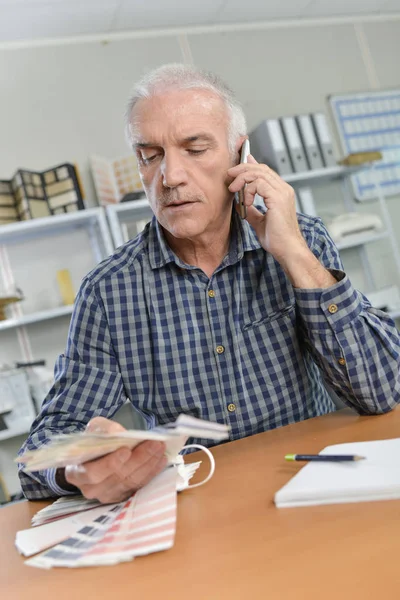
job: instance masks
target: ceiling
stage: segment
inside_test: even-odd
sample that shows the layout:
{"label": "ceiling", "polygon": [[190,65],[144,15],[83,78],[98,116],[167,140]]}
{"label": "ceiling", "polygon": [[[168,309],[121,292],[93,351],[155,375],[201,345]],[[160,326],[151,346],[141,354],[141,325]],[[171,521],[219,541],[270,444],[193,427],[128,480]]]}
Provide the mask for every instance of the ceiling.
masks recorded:
{"label": "ceiling", "polygon": [[252,23],[262,21],[273,21],[285,19],[304,19],[372,15],[389,15],[393,13],[400,13],[400,0],[0,0],[0,42],[11,42],[120,32],[145,29],[179,27]]}

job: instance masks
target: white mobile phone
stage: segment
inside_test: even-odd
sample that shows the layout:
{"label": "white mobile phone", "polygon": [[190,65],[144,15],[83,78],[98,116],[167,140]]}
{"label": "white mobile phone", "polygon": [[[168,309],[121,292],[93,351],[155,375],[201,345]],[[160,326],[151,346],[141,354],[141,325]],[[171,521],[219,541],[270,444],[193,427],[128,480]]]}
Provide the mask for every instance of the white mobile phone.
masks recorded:
{"label": "white mobile phone", "polygon": [[[245,185],[238,193],[239,212],[242,219],[245,219],[247,215],[247,208],[244,201],[244,195]],[[250,140],[246,139],[243,144],[241,148],[241,152],[240,163],[247,163],[247,158],[250,153],[250,146],[249,141]]]}

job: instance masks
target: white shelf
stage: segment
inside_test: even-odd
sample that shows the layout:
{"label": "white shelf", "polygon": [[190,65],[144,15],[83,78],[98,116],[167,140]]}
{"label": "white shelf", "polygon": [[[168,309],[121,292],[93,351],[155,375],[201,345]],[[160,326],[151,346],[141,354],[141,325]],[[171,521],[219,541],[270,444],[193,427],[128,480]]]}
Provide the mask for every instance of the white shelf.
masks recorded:
{"label": "white shelf", "polygon": [[113,252],[113,248],[110,236],[107,228],[107,224],[103,208],[91,208],[61,215],[56,215],[12,223],[0,226],[0,244],[7,243],[21,242],[31,238],[40,237],[44,235],[53,235],[66,232],[72,229],[80,228],[99,227],[107,255]]}
{"label": "white shelf", "polygon": [[73,305],[68,305],[34,313],[22,316],[22,317],[7,319],[3,321],[0,321],[0,331],[15,328],[56,318],[71,315],[73,310]]}
{"label": "white shelf", "polygon": [[121,224],[131,221],[137,221],[142,219],[151,217],[153,213],[147,198],[144,197],[140,199],[109,205],[106,208],[106,212],[114,244],[116,248],[122,245],[125,241],[122,229]]}
{"label": "white shelf", "polygon": [[362,233],[349,236],[343,241],[336,244],[339,251],[364,245],[369,243],[378,241],[389,237],[389,233],[385,231],[373,234],[369,233]]}
{"label": "white shelf", "polygon": [[106,210],[107,213],[114,212],[118,214],[122,213],[126,215],[126,214],[130,214],[134,215],[138,211],[144,208],[150,208],[149,202],[145,196],[144,196],[136,200],[133,200],[125,202],[121,202],[107,205]]}
{"label": "white shelf", "polygon": [[0,441],[2,441],[14,438],[22,435],[26,435],[28,434],[30,430],[30,426],[26,427],[26,426],[18,430],[10,430],[6,429],[0,431]]}
{"label": "white shelf", "polygon": [[294,173],[281,176],[286,182],[292,185],[297,185],[301,184],[302,187],[313,185],[320,183],[337,180],[356,173],[368,167],[368,165],[364,165],[351,167],[342,166],[338,165],[338,166],[306,171],[299,173]]}

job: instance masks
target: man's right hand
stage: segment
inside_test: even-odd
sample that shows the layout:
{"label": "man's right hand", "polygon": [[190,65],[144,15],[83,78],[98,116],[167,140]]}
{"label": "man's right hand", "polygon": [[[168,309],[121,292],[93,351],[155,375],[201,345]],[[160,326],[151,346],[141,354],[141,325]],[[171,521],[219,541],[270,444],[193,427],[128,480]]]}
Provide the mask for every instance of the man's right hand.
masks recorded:
{"label": "man's right hand", "polygon": [[[165,446],[164,442],[144,441],[132,450],[128,448],[121,448],[103,457],[78,465],[66,466],[64,476],[68,483],[79,488],[82,494],[89,499],[96,499],[103,503],[113,503],[125,500],[136,491],[145,485],[154,477],[164,469],[167,463],[165,455]],[[102,417],[96,417],[88,423],[86,430],[91,432],[114,433],[125,431],[124,427],[118,423]]]}

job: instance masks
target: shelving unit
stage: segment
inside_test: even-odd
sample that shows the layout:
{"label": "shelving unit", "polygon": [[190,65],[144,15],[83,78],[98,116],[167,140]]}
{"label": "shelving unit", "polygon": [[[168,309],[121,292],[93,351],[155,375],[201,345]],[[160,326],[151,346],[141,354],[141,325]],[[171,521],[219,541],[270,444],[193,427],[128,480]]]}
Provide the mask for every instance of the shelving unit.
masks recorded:
{"label": "shelving unit", "polygon": [[[0,226],[0,274],[5,290],[10,290],[16,284],[10,262],[9,253],[11,247],[38,239],[42,240],[47,236],[53,236],[72,233],[78,230],[85,230],[89,237],[93,258],[92,262],[93,266],[111,254],[114,249],[104,209],[99,207],[61,215],[41,218]],[[72,306],[59,306],[24,315],[21,305],[17,304],[10,308],[12,317],[0,323],[0,332],[11,329],[16,329],[21,353],[22,360],[29,361],[34,360],[27,326],[44,321],[61,317],[70,316],[72,312]]]}
{"label": "shelving unit", "polygon": [[[108,205],[106,211],[112,237],[116,248],[129,240],[133,236],[129,234],[128,227],[131,225],[150,220],[153,214],[148,201],[144,195],[143,198],[127,202]],[[133,233],[135,235],[139,232],[137,227]]]}
{"label": "shelving unit", "polygon": [[357,247],[362,246],[369,243],[389,238],[389,233],[385,231],[384,232],[372,234],[368,234],[364,233],[351,236],[348,237],[345,241],[337,243],[336,245],[339,251]]}
{"label": "shelving unit", "polygon": [[88,230],[93,238],[95,252],[99,255],[100,260],[109,254],[113,251],[113,246],[109,232],[105,215],[103,208],[91,208],[67,214],[40,218],[26,221],[12,223],[0,226],[0,246],[9,243],[16,243],[47,235],[52,235],[78,228],[84,228]]}
{"label": "shelving unit", "polygon": [[[47,302],[46,284],[55,284],[56,254],[61,251],[64,258],[60,259],[61,264],[69,255],[69,248],[80,278],[86,269],[94,266],[113,252],[114,248],[104,208],[92,208],[71,213],[41,218],[0,226],[0,281],[5,292],[13,288],[16,274],[12,267],[13,257],[26,258],[27,266],[20,269],[18,284],[24,292],[25,285],[30,289],[27,298],[37,291],[38,296]],[[32,351],[33,342],[45,335],[44,345],[50,338],[47,329],[31,326],[52,320],[60,320],[60,328],[64,331],[73,309],[72,305],[51,306],[46,309],[23,313],[23,306],[16,304],[10,309],[11,317],[0,322],[0,345],[12,344],[14,351],[4,354],[7,364],[10,368],[16,360],[26,362],[43,358],[39,351]],[[14,444],[13,439],[28,432],[35,415],[35,407],[30,398],[30,391],[22,385],[27,374],[10,369],[4,370],[3,377],[10,375],[20,386],[20,391],[14,390],[14,408],[3,416],[8,429],[0,431],[0,442]],[[37,278],[35,260],[29,257],[38,245],[48,248],[48,258],[43,259],[50,261],[48,274],[45,265],[40,265],[42,279]],[[15,344],[11,342],[14,330],[18,341],[19,355],[15,356]],[[81,259],[79,251],[84,246],[87,255]],[[61,349],[65,343],[65,333],[57,346]],[[53,330],[58,339],[58,323]],[[7,448],[3,445],[1,449],[2,454],[7,453]],[[0,395],[2,380],[0,371]]]}
{"label": "shelving unit", "polygon": [[340,180],[356,173],[365,168],[357,166],[351,167],[342,166],[338,165],[333,167],[328,167],[320,169],[306,171],[298,173],[293,173],[282,176],[283,179],[288,183],[295,186],[301,186],[301,187],[318,184],[331,181]]}
{"label": "shelving unit", "polygon": [[52,309],[41,311],[20,317],[8,319],[4,321],[0,321],[0,332],[6,330],[25,326],[31,324],[40,322],[60,317],[72,315],[73,305],[68,306],[63,306]]}
{"label": "shelving unit", "polygon": [[[340,166],[287,175],[283,178],[295,188],[301,211],[314,216],[318,215],[311,187],[321,184],[334,181],[340,181],[345,205],[347,212],[354,211],[354,205],[353,194],[350,187],[349,182],[351,176],[367,169],[371,170],[372,178],[374,180],[374,165],[347,167]],[[400,253],[394,233],[382,188],[376,183],[376,192],[384,223],[384,231],[373,233],[361,233],[350,236],[345,240],[337,244],[339,251],[343,251],[351,249],[357,249],[361,260],[369,292],[376,291],[377,287],[365,247],[371,243],[386,239],[390,242],[397,271],[400,278]],[[400,318],[400,306],[394,310],[390,310],[388,314],[393,318]]]}

